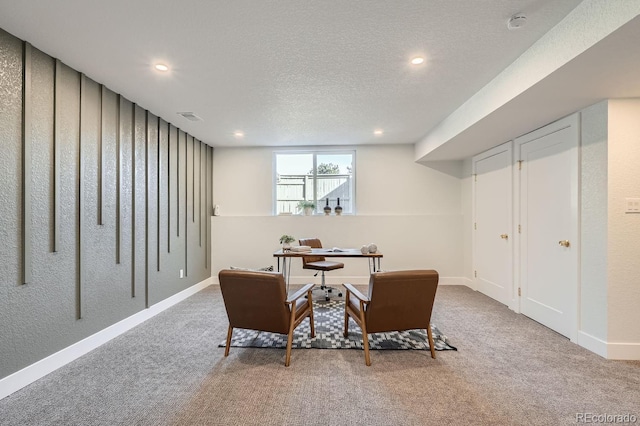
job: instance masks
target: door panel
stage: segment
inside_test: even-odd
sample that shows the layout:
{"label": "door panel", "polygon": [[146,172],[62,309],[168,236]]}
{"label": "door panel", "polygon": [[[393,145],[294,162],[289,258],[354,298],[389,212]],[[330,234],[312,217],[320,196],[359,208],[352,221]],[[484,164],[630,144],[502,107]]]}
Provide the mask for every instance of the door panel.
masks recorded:
{"label": "door panel", "polygon": [[512,248],[511,222],[512,214],[512,153],[511,142],[500,146],[475,157],[473,161],[475,178],[474,179],[474,267],[476,278],[475,282],[477,290],[508,306],[512,298],[513,281],[512,268],[513,263]]}
{"label": "door panel", "polygon": [[578,166],[577,149],[578,141],[577,116],[573,116],[515,140],[521,161],[520,180],[520,223],[522,231],[520,242],[520,284],[522,292],[521,305],[522,313],[558,332],[573,339],[577,338],[577,302],[578,240],[577,216],[578,208],[577,183]]}

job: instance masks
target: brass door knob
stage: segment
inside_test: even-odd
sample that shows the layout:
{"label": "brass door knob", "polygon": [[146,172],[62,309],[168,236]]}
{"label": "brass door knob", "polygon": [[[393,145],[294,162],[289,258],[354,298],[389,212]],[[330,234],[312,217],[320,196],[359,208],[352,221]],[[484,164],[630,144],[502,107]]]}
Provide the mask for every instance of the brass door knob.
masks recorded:
{"label": "brass door knob", "polygon": [[560,240],[559,242],[559,246],[560,245],[564,247],[570,247],[570,242],[567,240]]}
{"label": "brass door knob", "polygon": [[508,239],[508,234],[502,234],[501,233],[500,238],[504,239]]}

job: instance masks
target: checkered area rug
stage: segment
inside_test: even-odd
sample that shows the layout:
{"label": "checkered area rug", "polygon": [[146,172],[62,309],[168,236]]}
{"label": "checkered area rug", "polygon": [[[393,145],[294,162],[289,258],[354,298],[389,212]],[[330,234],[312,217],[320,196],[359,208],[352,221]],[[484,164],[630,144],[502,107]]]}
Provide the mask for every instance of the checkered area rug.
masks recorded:
{"label": "checkered area rug", "polygon": [[[349,328],[349,334],[347,338],[343,337],[344,311],[344,301],[339,299],[333,299],[329,301],[314,301],[314,318],[316,337],[311,339],[309,320],[305,319],[294,331],[293,348],[300,349],[308,348],[329,349],[363,349],[361,329],[350,317]],[[369,343],[370,349],[385,350],[429,350],[427,335],[425,330],[410,330],[401,332],[369,333]],[[286,335],[260,331],[240,329],[234,329],[232,338],[231,347],[286,348]],[[457,350],[433,323],[431,326],[436,350]],[[218,345],[222,348],[227,344],[224,340]]]}

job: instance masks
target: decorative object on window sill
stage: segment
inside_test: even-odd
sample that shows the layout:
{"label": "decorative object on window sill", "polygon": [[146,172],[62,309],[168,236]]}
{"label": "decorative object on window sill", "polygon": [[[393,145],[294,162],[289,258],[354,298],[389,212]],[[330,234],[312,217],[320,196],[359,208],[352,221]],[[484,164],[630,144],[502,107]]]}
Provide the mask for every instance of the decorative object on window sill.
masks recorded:
{"label": "decorative object on window sill", "polygon": [[324,210],[325,215],[330,215],[331,211],[331,207],[329,205],[329,199],[327,196],[326,200],[326,204],[323,210]]}
{"label": "decorative object on window sill", "polygon": [[298,203],[298,207],[302,212],[305,215],[312,215],[315,208],[315,203],[311,201],[303,200]]}
{"label": "decorative object on window sill", "polygon": [[369,249],[368,245],[363,245],[360,250],[362,254],[367,254],[369,253]]}
{"label": "decorative object on window sill", "polygon": [[373,243],[371,243],[367,246],[368,248],[368,252],[371,253],[376,253],[377,251],[377,245]]}
{"label": "decorative object on window sill", "polygon": [[340,198],[337,198],[337,204],[335,208],[334,209],[336,215],[341,215],[343,209],[340,205]]}
{"label": "decorative object on window sill", "polygon": [[283,252],[285,251],[289,251],[291,248],[291,242],[295,241],[294,237],[290,235],[285,234],[280,237],[280,243],[282,244],[282,248]]}

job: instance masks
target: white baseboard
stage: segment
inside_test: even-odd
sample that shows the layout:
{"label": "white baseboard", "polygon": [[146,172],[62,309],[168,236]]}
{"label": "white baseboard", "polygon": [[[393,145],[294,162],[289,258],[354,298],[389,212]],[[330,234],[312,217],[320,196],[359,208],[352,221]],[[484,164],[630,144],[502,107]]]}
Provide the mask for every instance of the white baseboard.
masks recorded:
{"label": "white baseboard", "polygon": [[609,360],[640,360],[640,343],[620,343],[608,342],[583,332],[579,330],[577,344]]}
{"label": "white baseboard", "polygon": [[586,333],[582,331],[578,331],[578,335],[577,344],[607,359],[607,352],[608,354],[607,346],[607,342],[604,341],[596,337]]}
{"label": "white baseboard", "polygon": [[158,314],[212,284],[213,280],[208,278],[148,308],[118,322],[86,338],[12,374],[0,380],[0,399],[5,397],[30,384],[109,341]]}
{"label": "white baseboard", "polygon": [[607,359],[616,360],[640,360],[640,343],[611,343],[611,342],[607,344],[608,351],[607,352]]}
{"label": "white baseboard", "polygon": [[439,285],[461,285],[466,286],[473,289],[472,284],[473,286],[473,280],[469,279],[465,277],[440,277],[439,280]]}

